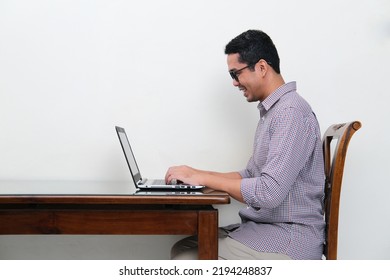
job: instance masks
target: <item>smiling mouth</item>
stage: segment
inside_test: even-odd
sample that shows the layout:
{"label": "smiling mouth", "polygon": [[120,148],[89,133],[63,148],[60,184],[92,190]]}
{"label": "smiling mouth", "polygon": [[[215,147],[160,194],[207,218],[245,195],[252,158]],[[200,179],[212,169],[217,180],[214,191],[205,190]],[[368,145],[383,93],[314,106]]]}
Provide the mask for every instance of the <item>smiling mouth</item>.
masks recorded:
{"label": "smiling mouth", "polygon": [[245,97],[246,95],[246,91],[247,91],[245,87],[239,87],[239,90],[243,92],[244,94]]}

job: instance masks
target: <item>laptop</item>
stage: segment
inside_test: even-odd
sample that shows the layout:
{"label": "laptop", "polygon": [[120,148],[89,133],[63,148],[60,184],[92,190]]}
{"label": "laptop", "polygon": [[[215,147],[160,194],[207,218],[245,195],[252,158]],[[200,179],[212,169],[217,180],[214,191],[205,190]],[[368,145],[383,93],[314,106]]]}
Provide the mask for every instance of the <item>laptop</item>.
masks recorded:
{"label": "laptop", "polygon": [[182,184],[166,184],[165,179],[156,179],[152,180],[148,179],[142,177],[129,142],[125,129],[121,127],[116,126],[116,131],[123,151],[135,185],[138,189],[151,191],[152,190],[157,190],[186,191],[197,191],[202,190],[205,186]]}

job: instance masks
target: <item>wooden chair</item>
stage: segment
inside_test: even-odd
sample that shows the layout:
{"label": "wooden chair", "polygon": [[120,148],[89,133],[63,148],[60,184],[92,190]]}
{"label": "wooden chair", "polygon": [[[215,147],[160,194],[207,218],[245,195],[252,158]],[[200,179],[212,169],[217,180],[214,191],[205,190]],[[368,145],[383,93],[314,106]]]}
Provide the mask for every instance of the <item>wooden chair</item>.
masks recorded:
{"label": "wooden chair", "polygon": [[325,182],[325,193],[324,210],[326,225],[326,236],[324,250],[324,256],[329,260],[333,260],[337,259],[338,229],[339,207],[340,197],[344,167],[347,151],[350,140],[355,132],[361,128],[361,124],[358,120],[352,122],[339,124],[335,124],[329,127],[324,134],[322,138],[325,167],[325,173],[326,177]]}

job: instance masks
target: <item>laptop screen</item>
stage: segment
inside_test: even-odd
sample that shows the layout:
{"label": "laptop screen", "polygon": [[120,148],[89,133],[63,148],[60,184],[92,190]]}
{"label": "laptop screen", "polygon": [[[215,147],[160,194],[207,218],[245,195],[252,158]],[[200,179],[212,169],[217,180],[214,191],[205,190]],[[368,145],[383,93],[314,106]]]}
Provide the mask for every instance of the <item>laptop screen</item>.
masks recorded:
{"label": "laptop screen", "polygon": [[125,131],[124,129],[120,127],[116,127],[116,130],[126,159],[128,165],[131,173],[133,177],[135,185],[141,179],[141,175],[139,170],[133,153],[129,142]]}

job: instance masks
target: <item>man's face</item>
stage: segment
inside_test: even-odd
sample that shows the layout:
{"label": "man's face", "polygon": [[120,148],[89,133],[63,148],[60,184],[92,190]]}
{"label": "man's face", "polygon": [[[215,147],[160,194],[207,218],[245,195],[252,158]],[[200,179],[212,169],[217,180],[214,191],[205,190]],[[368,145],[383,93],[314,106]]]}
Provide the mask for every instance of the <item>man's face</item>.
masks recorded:
{"label": "man's face", "polygon": [[239,62],[239,54],[229,54],[227,58],[228,69],[232,76],[233,80],[233,85],[239,88],[240,91],[242,91],[248,102],[253,102],[261,100],[262,93],[261,82],[261,76],[258,67],[255,67],[255,70],[249,69],[248,65],[243,63]]}

